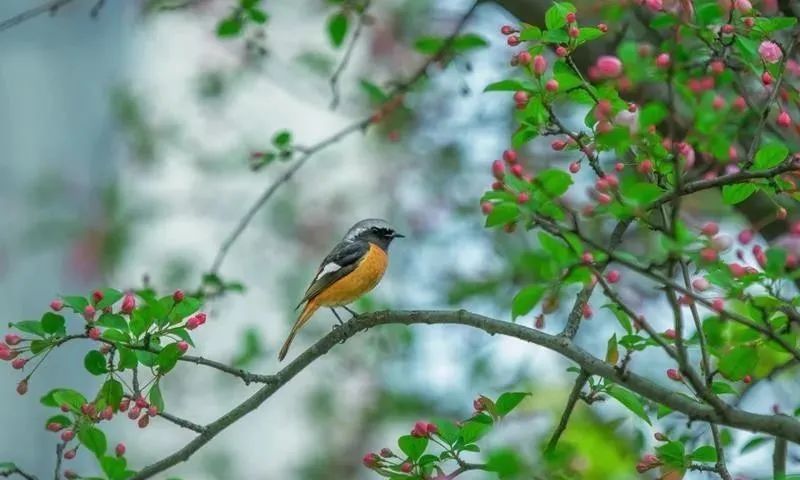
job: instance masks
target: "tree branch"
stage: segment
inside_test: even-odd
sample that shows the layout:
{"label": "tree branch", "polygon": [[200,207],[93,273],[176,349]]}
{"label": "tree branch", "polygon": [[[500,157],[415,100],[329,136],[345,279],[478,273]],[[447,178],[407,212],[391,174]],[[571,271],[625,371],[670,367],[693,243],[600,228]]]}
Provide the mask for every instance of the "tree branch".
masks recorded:
{"label": "tree branch", "polygon": [[569,396],[563,413],[560,420],[549,441],[546,448],[547,452],[554,450],[562,434],[566,428],[570,417],[583,388],[588,381],[589,375],[585,370],[581,370],[576,379],[572,390]]}
{"label": "tree branch", "polygon": [[202,434],[206,431],[206,428],[202,426],[185,419],[175,416],[166,412],[159,412],[158,415],[166,420],[179,426]]}
{"label": "tree branch", "polygon": [[786,470],[787,452],[788,448],[786,439],[776,437],[775,440],[773,456],[773,480],[783,480],[786,475]]}
{"label": "tree branch", "polygon": [[197,451],[221,432],[261,405],[294,377],[338,344],[354,336],[358,333],[379,325],[396,324],[408,325],[417,324],[458,324],[482,330],[490,334],[501,334],[541,346],[558,353],[575,362],[589,374],[606,378],[650,400],[664,405],[685,415],[692,420],[717,423],[735,428],[763,433],[800,443],[800,422],[791,417],[780,415],[762,415],[731,408],[724,417],[713,408],[632,372],[619,372],[617,368],[590,354],[566,338],[548,334],[521,325],[494,319],[465,311],[385,311],[362,315],[352,319],[328,334],[300,355],[275,375],[275,383],[264,386],[241,404],[206,426],[206,430],[183,447],[159,461],[140,470],[131,480],[141,480],[149,478],[187,460]]}
{"label": "tree branch", "polygon": [[0,470],[0,477],[5,478],[9,478],[14,475],[17,475],[27,480],[38,480],[38,477],[31,474],[25,472],[15,465],[9,469],[4,470]]}
{"label": "tree branch", "polygon": [[1,32],[26,21],[48,12],[54,13],[61,7],[70,3],[75,0],[52,0],[35,7],[31,8],[5,20],[0,23],[0,32]]}
{"label": "tree branch", "polygon": [[346,50],[340,62],[331,76],[329,82],[331,90],[332,96],[330,107],[333,111],[338,105],[340,100],[339,87],[338,81],[340,76],[348,64],[357,43],[360,37],[371,1],[367,0],[358,16],[358,21]]}

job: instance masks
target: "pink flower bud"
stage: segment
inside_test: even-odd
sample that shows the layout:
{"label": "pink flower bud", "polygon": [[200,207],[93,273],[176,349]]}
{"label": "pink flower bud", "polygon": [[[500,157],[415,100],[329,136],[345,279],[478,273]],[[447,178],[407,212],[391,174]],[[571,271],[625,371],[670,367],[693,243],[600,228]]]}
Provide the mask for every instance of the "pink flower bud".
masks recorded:
{"label": "pink flower bud", "polygon": [[735,29],[734,25],[728,24],[724,24],[721,29],[722,33],[726,34],[730,34],[734,33]]}
{"label": "pink flower bud", "polygon": [[173,301],[176,303],[180,303],[185,297],[185,293],[181,290],[176,290],[173,294]]}
{"label": "pink flower bud", "polygon": [[522,178],[523,174],[523,169],[522,165],[518,164],[514,164],[516,165],[512,165],[510,171],[511,169],[512,174],[519,178]]}
{"label": "pink flower bud", "polygon": [[740,278],[746,275],[746,268],[741,265],[737,263],[732,263],[728,265],[731,275],[735,278]]}
{"label": "pink flower bud", "polygon": [[659,12],[663,10],[663,1],[661,0],[645,0],[645,6],[649,9],[654,12]]}
{"label": "pink flower bud", "polygon": [[520,41],[519,37],[515,35],[512,35],[507,37],[507,44],[510,46],[515,46],[519,45]]}
{"label": "pink flower bud", "polygon": [[740,232],[739,233],[737,237],[739,242],[744,245],[749,244],[752,240],[754,235],[753,231],[749,229],[745,229]]}
{"label": "pink flower bud", "polygon": [[700,252],[700,258],[705,262],[709,263],[713,262],[717,260],[718,254],[716,250],[712,248],[703,248]]}
{"label": "pink flower bud", "polygon": [[771,85],[773,81],[773,77],[772,76],[769,72],[765,71],[762,75],[761,77],[762,83],[766,86],[767,86]]}
{"label": "pink flower bud", "polygon": [[554,79],[551,79],[547,81],[545,85],[545,89],[550,92],[557,92],[559,88],[559,86],[558,82]]}
{"label": "pink flower bud", "polygon": [[599,204],[603,205],[607,205],[611,203],[612,199],[613,198],[609,195],[604,193],[599,193],[597,196],[597,200]]}
{"label": "pink flower bud", "polygon": [[517,61],[519,65],[526,65],[530,64],[532,59],[532,55],[528,52],[526,51],[522,51],[524,52],[520,52],[517,56]]}
{"label": "pink flower bud", "polygon": [[154,417],[157,416],[158,412],[158,410],[157,406],[153,405],[150,405],[148,408],[147,413],[150,417]]}
{"label": "pink flower bud", "polygon": [[523,204],[527,203],[530,199],[530,195],[526,192],[520,192],[517,197],[517,203],[519,204]]}
{"label": "pink flower bud", "polygon": [[597,75],[602,78],[611,79],[619,77],[622,73],[623,65],[618,57],[609,55],[605,55],[598,57],[598,58],[595,64]]}
{"label": "pink flower bud", "polygon": [[492,164],[491,168],[493,176],[498,180],[502,180],[505,174],[505,167],[502,161],[498,160],[494,160]]}
{"label": "pink flower bud", "polygon": [[14,359],[11,364],[13,368],[19,370],[23,369],[26,364],[28,360],[28,359],[21,357]]}
{"label": "pink flower bud", "polygon": [[616,172],[621,172],[624,168],[624,164],[620,162],[616,162],[614,168]]}
{"label": "pink flower bud", "polygon": [[555,151],[562,151],[566,146],[566,142],[562,140],[554,140],[551,144],[551,148]]}
{"label": "pink flower bud", "polygon": [[710,288],[710,284],[708,280],[702,277],[698,277],[693,280],[692,283],[693,288],[698,291],[704,291]]}
{"label": "pink flower bud", "polygon": [[618,282],[621,276],[619,271],[615,270],[611,270],[605,274],[605,276],[608,282],[613,284]]}
{"label": "pink flower bud", "polygon": [[545,316],[542,314],[536,316],[535,321],[535,328],[538,329],[543,329],[545,325]]}
{"label": "pink flower bud", "polygon": [[637,171],[642,174],[647,174],[652,173],[653,169],[653,162],[649,159],[644,159],[637,167]]}
{"label": "pink flower bud", "polygon": [[656,58],[656,63],[657,67],[664,69],[668,68],[669,67],[671,63],[671,59],[669,54],[665,53],[660,53]]}
{"label": "pink flower bud", "polygon": [[762,59],[767,63],[773,64],[779,62],[783,55],[779,46],[775,43],[771,41],[765,40],[759,45],[758,52]]}
{"label": "pink flower bud", "polygon": [[94,306],[90,305],[87,305],[84,310],[83,315],[84,319],[88,322],[93,322],[96,311]]}
{"label": "pink flower bud", "polygon": [[69,460],[74,459],[77,453],[77,448],[69,450],[68,450],[64,453],[63,458]]}
{"label": "pink flower bud", "polygon": [[100,302],[104,297],[104,295],[101,291],[97,290],[96,290],[92,293],[91,300],[92,298],[92,303],[96,304]]}
{"label": "pink flower bud", "polygon": [[575,38],[579,37],[580,33],[580,29],[577,27],[573,26],[568,29],[568,33],[569,37],[574,38]]}
{"label": "pink flower bud", "polygon": [[734,3],[734,8],[740,12],[743,13],[748,13],[753,9],[752,5],[749,0],[735,0]]}
{"label": "pink flower bud", "polygon": [[568,54],[568,50],[563,46],[558,46],[555,51],[556,55],[560,57],[566,57]]}
{"label": "pink flower bud", "polygon": [[593,314],[591,306],[588,304],[584,304],[583,308],[582,309],[582,314],[584,318],[584,319],[588,319],[592,317]]}
{"label": "pink flower bud", "polygon": [[89,338],[93,340],[97,340],[100,338],[101,334],[100,330],[95,327],[93,327],[88,330],[87,334]]}
{"label": "pink flower bud", "polygon": [[7,345],[12,346],[19,344],[22,340],[20,336],[16,334],[11,334],[11,333],[5,335],[4,339]]}
{"label": "pink flower bud", "polygon": [[523,105],[528,103],[529,97],[528,93],[524,91],[517,91],[513,96],[514,101],[519,105]]}
{"label": "pink flower bud", "polygon": [[483,214],[485,215],[489,215],[492,211],[494,207],[492,203],[488,202],[483,202],[481,205],[481,209]]}
{"label": "pink flower bud", "polygon": [[782,207],[781,207],[777,210],[776,215],[776,219],[781,220],[787,219],[786,218],[788,213],[786,209]]}
{"label": "pink flower bud", "polygon": [[405,473],[409,473],[411,472],[413,468],[413,464],[409,462],[404,462],[400,467],[401,471]]}
{"label": "pink flower bud", "polygon": [[786,111],[782,111],[777,117],[776,121],[777,125],[781,127],[786,128],[790,127],[792,123],[792,119]]}
{"label": "pink flower bud", "polygon": [[501,33],[504,35],[509,35],[516,32],[518,31],[513,27],[509,25],[503,25],[501,28]]}
{"label": "pink flower bud", "polygon": [[565,17],[567,23],[574,23],[576,20],[576,14],[573,12],[568,12]]}
{"label": "pink flower bud", "polygon": [[411,435],[415,437],[428,437],[427,428],[427,423],[422,421],[417,421],[411,431]]}
{"label": "pink flower bud", "polygon": [[676,334],[675,330],[670,328],[664,331],[664,336],[669,339],[673,340],[677,338],[677,334]]}
{"label": "pink flower bud", "polygon": [[125,314],[130,314],[134,309],[136,305],[135,297],[132,293],[127,293],[124,297],[121,306],[121,312]]}
{"label": "pink flower bud", "polygon": [[537,76],[541,76],[545,72],[547,68],[547,62],[544,56],[540,55],[536,55],[533,59],[533,71]]}
{"label": "pink flower bud", "polygon": [[385,448],[385,447],[380,450],[380,456],[384,458],[390,458],[394,456],[394,454],[389,448]]}
{"label": "pink flower bud", "polygon": [[379,458],[376,454],[372,453],[366,453],[362,459],[362,461],[363,465],[368,468],[372,468],[376,466],[378,463],[380,459]]}
{"label": "pink flower bud", "polygon": [[516,150],[508,149],[502,153],[503,160],[510,164],[512,164],[516,163],[518,158]]}
{"label": "pink flower bud", "polygon": [[142,415],[139,419],[137,423],[139,428],[144,429],[142,428],[146,428],[149,425],[150,417],[146,415]]}
{"label": "pink flower bud", "polygon": [[72,430],[66,430],[62,432],[60,437],[62,441],[67,442],[71,441],[75,436],[75,432]]}
{"label": "pink flower bud", "polygon": [[752,378],[751,375],[745,375],[742,380],[745,384],[749,384],[752,382]]}
{"label": "pink flower bud", "polygon": [[141,409],[137,406],[133,406],[128,412],[128,418],[132,420],[136,420],[139,416],[141,412]]}
{"label": "pink flower bud", "polygon": [[46,429],[52,432],[57,432],[63,429],[63,426],[59,423],[55,422],[51,422],[47,424]]}
{"label": "pink flower bud", "polygon": [[59,311],[63,309],[64,303],[61,299],[55,299],[50,302],[50,308],[54,311]]}
{"label": "pink flower bud", "polygon": [[438,426],[432,423],[428,423],[426,426],[426,431],[428,435],[438,434]]}
{"label": "pink flower bud", "polygon": [[682,375],[675,369],[667,369],[666,373],[668,377],[669,378],[674,381],[681,381],[682,379]]}
{"label": "pink flower bud", "polygon": [[607,33],[608,32],[608,28],[607,24],[603,23],[599,23],[597,26],[598,30],[599,30],[603,33]]}
{"label": "pink flower bud", "polygon": [[718,75],[724,72],[725,66],[724,62],[720,60],[715,60],[710,63],[710,70],[714,75]]}
{"label": "pink flower bud", "polygon": [[115,453],[117,457],[121,457],[125,455],[126,450],[126,446],[122,443],[121,442],[116,445],[115,449]]}
{"label": "pink flower bud", "polygon": [[580,170],[581,166],[579,162],[573,162],[569,164],[569,171],[574,174],[578,172]]}
{"label": "pink flower bud", "polygon": [[724,300],[721,298],[717,298],[712,301],[712,306],[713,310],[719,313],[721,313],[724,309]]}
{"label": "pink flower bud", "polygon": [[701,233],[706,236],[712,237],[719,232],[719,225],[715,222],[708,222],[702,226]]}

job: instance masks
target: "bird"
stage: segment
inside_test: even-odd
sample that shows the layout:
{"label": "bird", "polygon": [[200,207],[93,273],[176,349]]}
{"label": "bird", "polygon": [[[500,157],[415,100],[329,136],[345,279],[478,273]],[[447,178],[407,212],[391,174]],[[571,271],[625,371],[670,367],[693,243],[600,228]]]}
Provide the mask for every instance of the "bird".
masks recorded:
{"label": "bird", "polygon": [[388,248],[394,239],[406,237],[399,233],[385,220],[371,218],[359,221],[350,228],[342,239],[322,261],[313,280],[296,308],[303,307],[278,355],[279,362],[285,358],[291,344],[297,333],[320,307],[329,307],[341,325],[343,323],[334,307],[343,307],[354,316],[358,315],[347,306],[374,288],[381,280],[388,265]]}

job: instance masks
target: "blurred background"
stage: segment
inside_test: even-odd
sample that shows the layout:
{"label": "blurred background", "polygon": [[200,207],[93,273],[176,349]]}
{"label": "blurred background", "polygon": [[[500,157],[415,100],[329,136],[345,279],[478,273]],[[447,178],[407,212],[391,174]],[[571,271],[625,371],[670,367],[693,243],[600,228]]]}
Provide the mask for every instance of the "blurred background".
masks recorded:
{"label": "blurred background", "polygon": [[[467,1],[399,0],[374,2],[351,59],[339,80],[341,100],[332,110],[329,79],[345,50],[333,47],[326,32],[326,19],[340,6],[321,0],[263,3],[270,17],[263,26],[252,24],[237,38],[219,38],[215,30],[236,3],[228,0],[169,1],[110,0],[92,17],[94,1],[77,0],[0,33],[0,143],[3,147],[0,182],[0,301],[6,322],[38,317],[56,294],[88,293],[97,286],[140,287],[146,280],[160,291],[195,288],[248,206],[292,164],[279,159],[254,171],[251,153],[269,150],[275,134],[288,129],[296,145],[308,146],[367,116],[374,106],[363,81],[385,86],[410,76],[426,59],[412,47],[419,35],[448,35],[472,3]],[[223,281],[244,285],[206,304],[210,322],[195,337],[198,354],[265,374],[277,371],[276,352],[295,317],[293,309],[322,258],[353,222],[366,217],[385,217],[408,237],[392,245],[391,267],[380,287],[354,307],[360,311],[384,308],[464,308],[510,321],[510,300],[525,281],[524,265],[527,238],[484,230],[478,200],[490,183],[489,164],[506,148],[513,129],[511,96],[481,93],[486,84],[508,76],[510,54],[498,27],[540,17],[546,5],[508,0],[481,4],[464,29],[484,37],[488,46],[429,69],[430,79],[404,98],[405,108],[366,134],[356,133],[315,154],[294,178],[280,188],[230,250],[218,274]],[[192,459],[161,478],[206,479],[363,479],[375,477],[359,463],[364,453],[389,446],[418,419],[469,417],[474,397],[514,390],[534,393],[488,440],[488,452],[510,448],[540,478],[635,479],[634,465],[656,431],[671,428],[669,416],[648,431],[612,401],[579,406],[562,441],[565,455],[544,460],[538,455],[561,412],[573,378],[568,363],[544,349],[458,327],[382,327],[353,338],[310,367],[255,412],[216,438]],[[55,462],[55,438],[41,427],[49,412],[33,401],[55,386],[95,389],[97,380],[69,361],[83,350],[69,343],[33,377],[28,397],[15,394],[16,371],[0,368],[0,460],[12,460],[41,477],[50,476]],[[203,424],[232,408],[257,388],[199,366],[182,365],[163,387],[168,411]],[[192,434],[162,420],[143,430],[121,418],[112,423],[109,439],[126,442],[131,466],[143,467],[186,443]],[[593,299],[596,314],[577,338],[582,346],[602,357],[607,337],[592,333],[616,323],[602,297]],[[624,286],[623,294],[659,327],[667,328],[659,292],[641,283]],[[731,469],[751,478],[768,473],[768,449],[757,449],[729,459]],[[329,331],[336,319],[321,311],[296,339],[290,358]],[[748,408],[765,413],[793,392],[765,384],[746,398]],[[535,168],[569,163],[534,141],[523,153],[524,162]],[[635,370],[662,373],[666,360],[655,353],[635,359]],[[31,7],[33,0],[3,0],[0,17],[7,18]],[[545,331],[559,332],[571,301],[546,318]],[[697,222],[718,212],[719,201],[696,200]],[[89,454],[72,459],[70,468],[83,472],[96,471]],[[580,184],[571,190],[577,203],[588,199]],[[741,221],[733,217],[723,228],[735,233]],[[741,446],[751,438],[737,433],[729,440]],[[517,321],[533,326],[533,314]],[[697,436],[708,433],[705,426],[696,425]]]}

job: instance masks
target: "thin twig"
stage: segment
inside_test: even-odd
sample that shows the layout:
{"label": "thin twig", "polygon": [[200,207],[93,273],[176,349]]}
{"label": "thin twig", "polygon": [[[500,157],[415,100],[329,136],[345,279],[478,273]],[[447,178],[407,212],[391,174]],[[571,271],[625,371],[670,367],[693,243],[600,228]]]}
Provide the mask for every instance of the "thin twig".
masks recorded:
{"label": "thin twig", "polygon": [[54,13],[61,7],[70,3],[75,0],[52,0],[50,1],[22,12],[14,16],[0,22],[0,32],[10,28],[47,12]]}
{"label": "thin twig", "polygon": [[724,417],[712,407],[696,401],[650,379],[631,372],[620,373],[617,368],[588,353],[568,339],[509,322],[497,320],[462,310],[456,311],[385,311],[362,315],[348,321],[342,326],[329,333],[295,359],[275,375],[276,382],[263,387],[242,403],[206,426],[206,431],[175,452],[140,470],[130,480],[141,480],[150,478],[189,458],[221,432],[261,405],[276,392],[316,360],[323,356],[338,344],[345,341],[358,333],[380,325],[395,324],[409,325],[416,324],[455,324],[473,327],[491,334],[498,334],[515,338],[544,347],[571,359],[590,374],[605,378],[642,396],[686,415],[693,420],[718,423],[732,427],[781,437],[793,442],[800,442],[800,422],[790,416],[757,414],[731,408]]}
{"label": "thin twig", "polygon": [[800,37],[795,37],[790,45],[784,53],[781,63],[780,69],[781,73],[775,81],[770,94],[763,108],[759,121],[754,132],[754,135],[749,148],[748,148],[746,160],[741,169],[746,170],[751,167],[754,161],[760,141],[762,132],[766,123],[772,106],[775,102],[780,92],[780,86],[786,74],[785,70],[786,64],[797,44]]}
{"label": "thin twig", "polygon": [[27,480],[38,480],[38,477],[31,474],[25,472],[15,465],[12,469],[4,470],[0,470],[0,477],[5,478],[9,478],[13,476],[13,475],[17,475]]}
{"label": "thin twig", "polygon": [[56,449],[56,461],[54,473],[54,480],[61,480],[61,469],[64,449],[66,448],[67,441],[57,444]]}
{"label": "thin twig", "polygon": [[200,425],[192,422],[188,420],[175,416],[166,412],[159,412],[158,415],[166,420],[179,426],[202,434],[206,431],[206,427]]}
{"label": "thin twig", "polygon": [[[209,273],[214,274],[218,273],[229,250],[250,223],[255,215],[281,186],[290,180],[299,169],[316,153],[332,144],[336,143],[352,133],[366,130],[373,121],[373,115],[346,127],[314,145],[304,150],[302,156],[282,175],[271,184],[255,201],[221,245],[210,268]],[[389,93],[388,97],[392,98],[404,93],[425,76],[430,65],[441,59],[445,52],[449,50],[454,41],[476,9],[479,2],[475,2],[462,16],[451,35],[445,40],[439,50],[431,56],[404,82],[399,84]]]}
{"label": "thin twig", "polygon": [[333,110],[338,106],[340,100],[339,85],[339,78],[347,66],[357,43],[359,39],[366,20],[367,14],[371,1],[367,0],[361,10],[358,16],[358,20],[352,36],[349,42],[345,52],[340,62],[337,66],[330,78],[329,82],[332,94],[330,109]]}
{"label": "thin twig", "polygon": [[566,429],[568,422],[583,388],[588,381],[589,375],[585,370],[580,370],[568,399],[560,420],[549,441],[546,448],[548,452],[554,450],[562,434]]}

